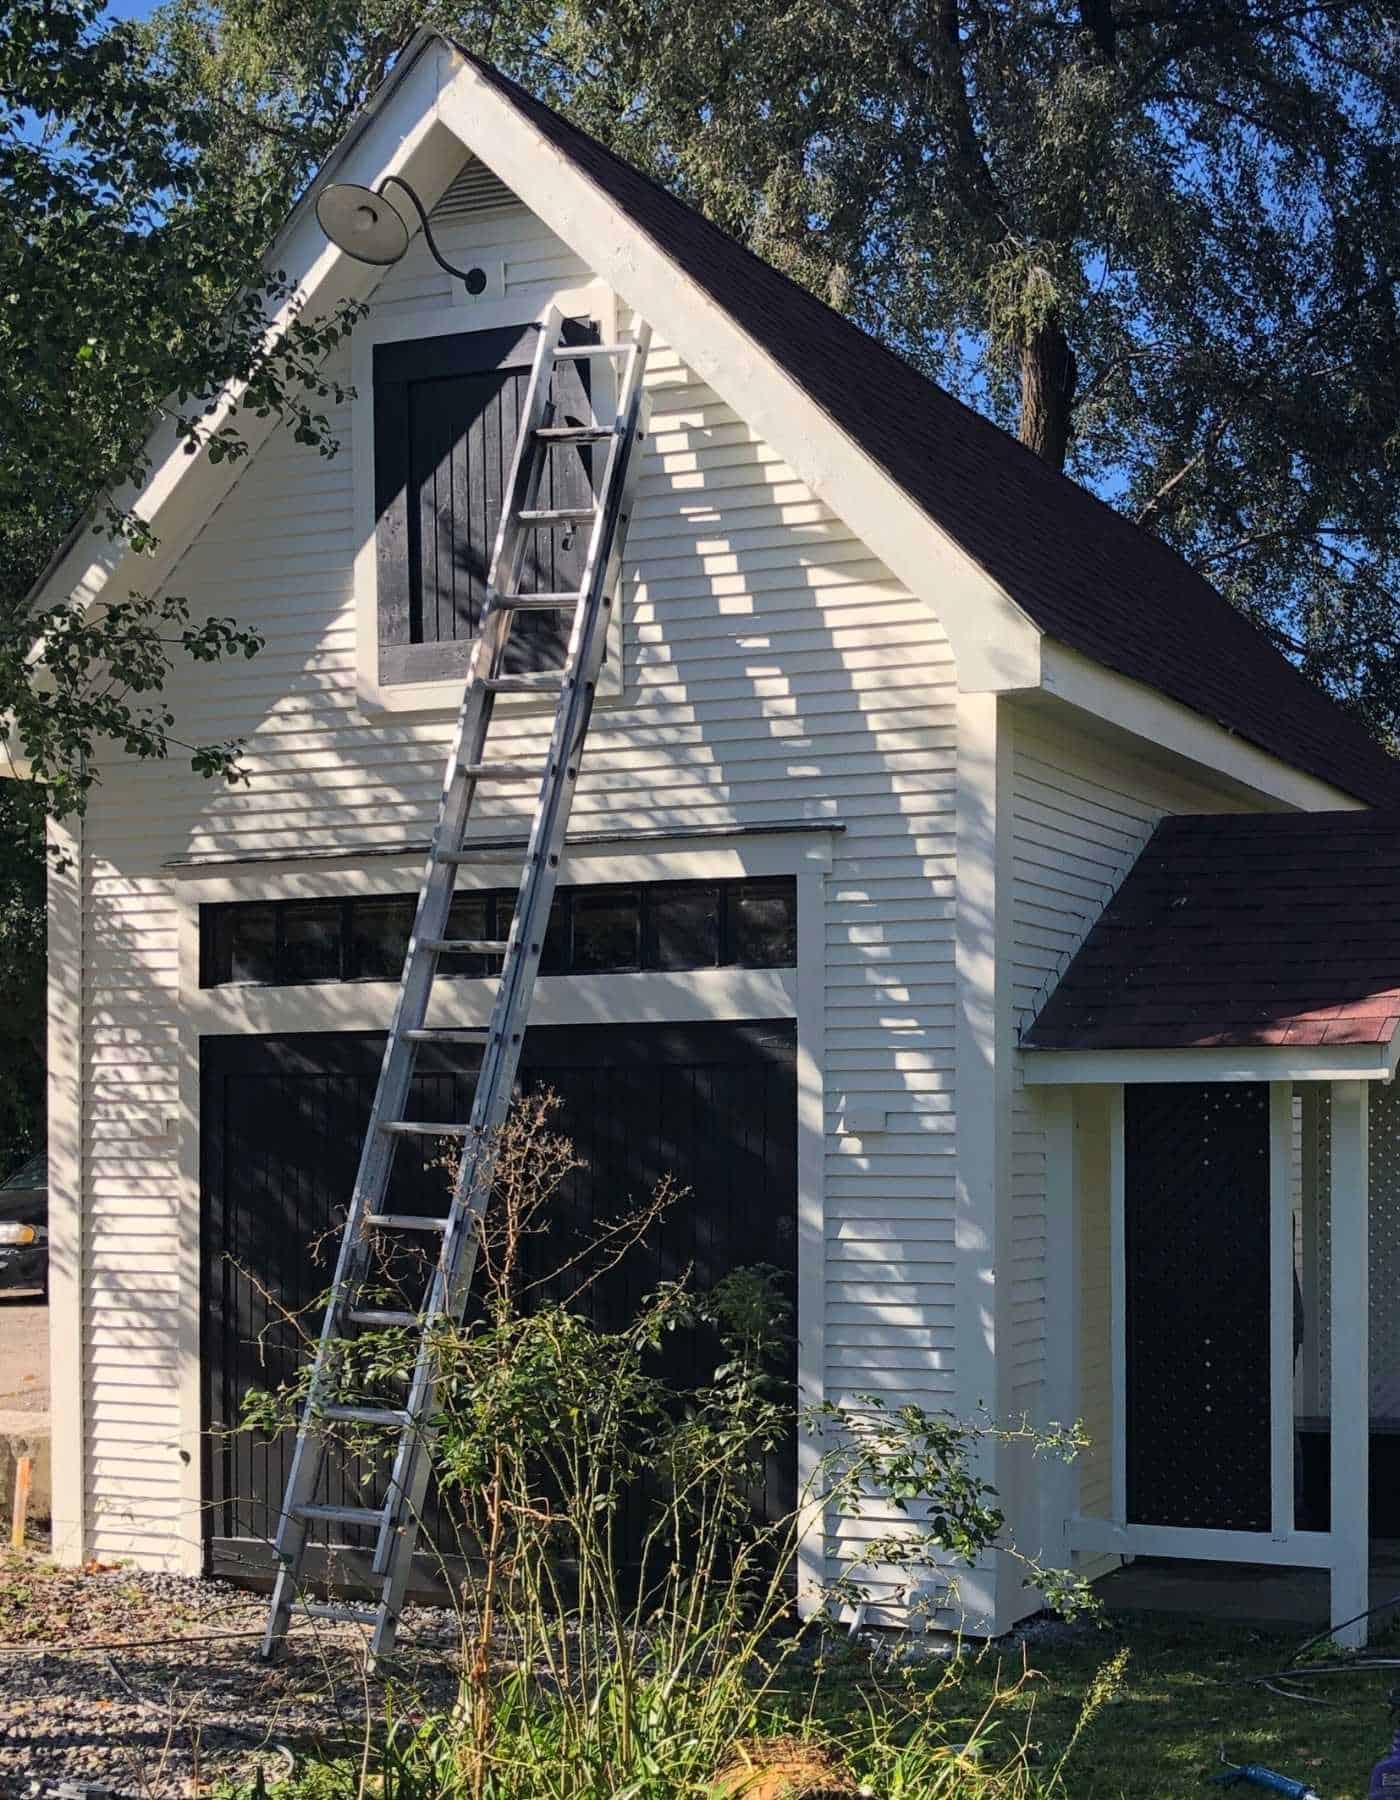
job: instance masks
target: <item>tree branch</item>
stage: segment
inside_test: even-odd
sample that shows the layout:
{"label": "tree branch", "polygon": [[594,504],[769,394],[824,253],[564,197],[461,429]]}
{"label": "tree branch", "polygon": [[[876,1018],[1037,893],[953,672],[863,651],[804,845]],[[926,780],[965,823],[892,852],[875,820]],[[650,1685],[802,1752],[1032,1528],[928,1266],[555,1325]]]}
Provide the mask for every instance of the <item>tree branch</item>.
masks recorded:
{"label": "tree branch", "polygon": [[1195,566],[1203,568],[1223,560],[1243,550],[1259,544],[1287,539],[1319,539],[1365,537],[1360,530],[1342,527],[1310,527],[1299,524],[1248,534],[1225,546],[1193,559]]}
{"label": "tree branch", "polygon": [[1222,414],[1208,433],[1205,441],[1199,451],[1194,455],[1158,488],[1138,514],[1135,522],[1140,526],[1146,526],[1158,520],[1167,508],[1166,503],[1184,480],[1217,448],[1230,420],[1230,414]]}

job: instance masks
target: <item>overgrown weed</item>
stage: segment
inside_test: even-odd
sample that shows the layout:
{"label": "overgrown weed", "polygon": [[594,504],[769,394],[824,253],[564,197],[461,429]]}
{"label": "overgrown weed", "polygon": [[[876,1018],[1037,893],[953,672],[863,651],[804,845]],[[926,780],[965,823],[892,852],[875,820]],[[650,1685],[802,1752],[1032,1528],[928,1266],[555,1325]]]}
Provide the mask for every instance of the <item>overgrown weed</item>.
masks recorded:
{"label": "overgrown weed", "polygon": [[[958,1570],[994,1549],[1017,1554],[979,1460],[985,1443],[1014,1436],[1038,1453],[1074,1455],[1080,1435],[965,1421],[861,1394],[801,1410],[801,1427],[814,1451],[795,1510],[766,1507],[773,1460],[793,1454],[794,1397],[787,1379],[793,1313],[780,1270],[738,1269],[702,1293],[687,1277],[658,1282],[624,1323],[606,1329],[589,1317],[588,1291],[688,1198],[672,1181],[539,1271],[559,1191],[581,1165],[552,1122],[558,1101],[540,1094],[518,1103],[495,1148],[493,1198],[478,1261],[479,1302],[466,1321],[436,1333],[438,1543],[448,1520],[460,1674],[454,1705],[425,1714],[408,1688],[391,1681],[382,1729],[367,1733],[359,1759],[312,1765],[293,1784],[299,1800],[486,1800],[776,1800],[796,1745],[822,1766],[825,1793],[878,1795],[883,1800],[1025,1800],[1062,1791],[1061,1766],[1038,1763],[1022,1698],[1034,1672],[1024,1665],[967,1717],[959,1686],[965,1655],[952,1655],[934,1677],[867,1657],[853,1705],[840,1709],[849,1659],[831,1655],[834,1624],[867,1607],[919,1614],[927,1628],[959,1630]],[[339,1346],[340,1399],[382,1404],[402,1387],[417,1345],[412,1332],[365,1332]],[[718,1349],[712,1370],[686,1386],[666,1377],[663,1351],[683,1333],[706,1333]],[[301,1386],[249,1397],[246,1429],[285,1429],[303,1398]],[[326,1424],[326,1434],[383,1482],[382,1456],[371,1437]],[[1025,1561],[1026,1578],[1067,1609],[1086,1603],[1074,1581]],[[367,1303],[402,1303],[407,1273],[383,1260]],[[803,1557],[804,1544],[825,1542],[837,1520],[861,1522],[837,1557]]]}

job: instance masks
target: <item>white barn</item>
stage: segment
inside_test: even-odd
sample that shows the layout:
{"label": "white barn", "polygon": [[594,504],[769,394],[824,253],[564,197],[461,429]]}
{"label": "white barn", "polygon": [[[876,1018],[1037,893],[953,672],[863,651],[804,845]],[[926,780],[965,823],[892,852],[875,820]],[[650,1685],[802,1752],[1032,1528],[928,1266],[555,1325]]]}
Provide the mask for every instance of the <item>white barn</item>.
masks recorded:
{"label": "white barn", "polygon": [[[1400,769],[1181,561],[469,55],[428,33],[412,45],[269,251],[312,312],[350,294],[372,305],[340,362],[356,396],[334,419],[343,448],[324,461],[270,429],[246,463],[214,466],[159,441],[141,508],[161,540],[154,566],[80,535],[52,568],[37,599],[159,585],[266,635],[255,661],[178,672],[169,695],[186,737],[245,737],[248,786],[214,787],[179,767],[112,760],[51,884],[50,1125],[55,1546],[63,1560],[126,1556],[151,1567],[260,1573],[282,1486],[276,1454],[211,1446],[253,1370],[254,1275],[278,1281],[329,1214],[395,995],[394,958],[434,813],[473,609],[474,543],[490,513],[493,479],[432,425],[434,393],[471,420],[506,414],[530,331],[552,306],[612,340],[649,321],[651,421],[604,688],[594,715],[564,874],[570,925],[531,1014],[537,1067],[653,1122],[610,1134],[601,1102],[584,1152],[622,1185],[681,1155],[699,1214],[684,1254],[724,1259],[741,1243],[794,1270],[803,1398],[876,1392],[962,1413],[1086,1421],[1095,1448],[1067,1471],[1003,1450],[993,1473],[1023,1547],[1092,1572],[1139,1553],[1330,1568],[1335,1619],[1365,1605],[1368,1455],[1395,1399],[1367,1370],[1367,1093],[1388,1093],[1398,1003],[1375,1028],[1288,1032],[1308,1006],[1343,1020],[1351,989],[1219,1026],[1199,997],[1103,1031],[1093,1005],[1021,1041],[1161,820],[1170,815],[1344,813],[1400,803]],[[1192,1237],[1178,1260],[1267,1275],[1178,1322],[1175,1352],[1197,1428],[1209,1411],[1209,1341],[1227,1314],[1249,1340],[1230,1451],[1205,1433],[1216,1473],[1183,1497],[1161,1472],[1200,1453],[1200,1432],[1153,1389],[1148,1355],[1135,1092],[1175,1085],[1204,1144],[1217,1081],[1263,1101],[1229,1191],[1211,1196],[1220,1242]],[[374,271],[329,246],[313,211],[324,184],[410,180],[447,254],[485,274],[472,298],[415,241],[400,264]],[[489,808],[469,885],[508,895],[530,800],[523,786]],[[982,1629],[1003,1629],[1037,1604],[1014,1563],[995,1557],[962,1581],[962,1601]],[[1330,1523],[1294,1508],[1304,1420],[1331,1486]],[[806,1540],[806,1572],[820,1579],[871,1524],[829,1517]],[[441,1002],[441,1023],[481,1023],[493,984],[467,967]],[[511,750],[537,748],[550,715],[524,698],[507,719]],[[1397,1255],[1396,1232],[1372,1222],[1374,1257]],[[1294,1263],[1308,1322],[1295,1342]],[[1168,1150],[1151,1174],[1195,1171]]]}

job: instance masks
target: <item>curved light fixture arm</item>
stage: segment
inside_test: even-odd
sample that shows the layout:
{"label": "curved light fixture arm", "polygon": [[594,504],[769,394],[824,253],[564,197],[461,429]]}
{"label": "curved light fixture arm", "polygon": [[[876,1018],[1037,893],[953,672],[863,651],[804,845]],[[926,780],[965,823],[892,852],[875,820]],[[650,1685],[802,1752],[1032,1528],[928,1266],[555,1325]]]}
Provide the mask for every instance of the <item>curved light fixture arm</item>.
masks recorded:
{"label": "curved light fixture arm", "polygon": [[481,294],[486,285],[486,273],[480,268],[462,269],[449,262],[439,250],[432,232],[428,214],[416,192],[405,179],[391,174],[383,179],[375,191],[381,195],[388,186],[392,184],[402,189],[409,199],[419,218],[429,252],[440,267],[450,275],[462,281],[471,295]]}

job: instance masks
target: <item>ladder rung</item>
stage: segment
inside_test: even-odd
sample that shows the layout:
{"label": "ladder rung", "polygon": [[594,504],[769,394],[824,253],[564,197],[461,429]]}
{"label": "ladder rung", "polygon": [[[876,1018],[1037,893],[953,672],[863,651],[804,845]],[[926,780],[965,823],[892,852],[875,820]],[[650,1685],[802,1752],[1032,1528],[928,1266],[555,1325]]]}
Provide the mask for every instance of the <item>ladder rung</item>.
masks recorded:
{"label": "ladder rung", "polygon": [[585,426],[539,427],[534,434],[537,439],[550,443],[593,442],[605,440],[616,435],[618,426],[589,425]]}
{"label": "ladder rung", "polygon": [[494,604],[510,611],[559,610],[577,606],[581,597],[578,592],[542,592],[538,593],[504,593],[496,595]]}
{"label": "ladder rung", "polygon": [[402,1121],[386,1121],[379,1128],[387,1133],[397,1135],[465,1136],[473,1129],[466,1123]]}
{"label": "ladder rung", "polygon": [[521,694],[536,693],[558,694],[563,684],[564,676],[556,672],[546,672],[541,674],[506,675],[483,678],[483,686],[492,693],[503,694],[517,693]]}
{"label": "ladder rung", "polygon": [[357,1324],[388,1327],[405,1326],[411,1327],[418,1325],[422,1322],[420,1314],[402,1310],[376,1309],[354,1309],[346,1315],[350,1322]]}
{"label": "ladder rung", "polygon": [[447,1218],[423,1215],[383,1214],[366,1214],[363,1221],[366,1228],[418,1231],[445,1232],[449,1222]]}
{"label": "ladder rung", "polygon": [[386,1515],[386,1508],[373,1509],[369,1508],[319,1503],[298,1505],[293,1509],[295,1516],[305,1520],[373,1526],[381,1525]]}
{"label": "ladder rung", "polygon": [[298,1605],[304,1615],[316,1618],[374,1626],[378,1624],[379,1614],[376,1609],[351,1606],[345,1603],[302,1601]]}
{"label": "ladder rung", "polygon": [[488,781],[493,780],[511,782],[538,779],[542,772],[539,764],[497,762],[493,763],[458,763],[457,769],[459,773],[475,781]]}
{"label": "ladder rung", "polygon": [[469,939],[444,939],[422,939],[421,948],[443,954],[505,955],[509,942],[501,940]]}
{"label": "ladder rung", "polygon": [[593,357],[617,356],[631,353],[636,347],[633,343],[623,342],[619,343],[602,343],[575,345],[558,345],[553,353],[556,360]]}
{"label": "ladder rung", "polygon": [[460,1027],[442,1028],[425,1027],[405,1030],[402,1035],[406,1041],[418,1043],[438,1042],[443,1043],[483,1043],[490,1037],[489,1027],[465,1028]]}
{"label": "ladder rung", "polygon": [[515,515],[522,524],[537,525],[565,524],[592,521],[596,515],[596,507],[563,507],[548,509],[522,509]]}
{"label": "ladder rung", "polygon": [[320,1409],[320,1416],[326,1419],[361,1424],[403,1427],[411,1421],[411,1415],[403,1409],[381,1408],[351,1405],[328,1405]]}

